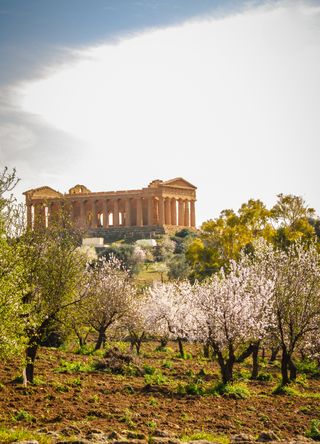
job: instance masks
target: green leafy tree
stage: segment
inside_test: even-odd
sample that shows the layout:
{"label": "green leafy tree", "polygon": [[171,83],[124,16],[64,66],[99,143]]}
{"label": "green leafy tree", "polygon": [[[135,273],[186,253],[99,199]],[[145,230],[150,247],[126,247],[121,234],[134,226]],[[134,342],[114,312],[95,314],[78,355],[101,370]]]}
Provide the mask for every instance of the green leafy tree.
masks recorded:
{"label": "green leafy tree", "polygon": [[0,358],[6,358],[21,351],[23,346],[24,334],[21,298],[25,287],[23,276],[23,264],[21,260],[19,246],[17,246],[15,240],[10,237],[10,232],[15,223],[13,210],[15,202],[12,195],[7,196],[13,189],[18,181],[15,170],[11,172],[6,168],[0,174]]}
{"label": "green leafy tree", "polygon": [[72,231],[71,227],[63,228],[64,223],[58,225],[52,226],[46,230],[27,232],[24,237],[20,239],[21,245],[24,274],[24,279],[27,284],[27,289],[24,293],[22,300],[24,305],[25,334],[27,338],[27,342],[25,354],[26,360],[26,366],[24,374],[25,383],[33,382],[35,361],[40,344],[46,341],[54,323],[61,323],[64,318],[69,307],[79,302],[86,293],[82,286],[86,259],[79,251],[78,246],[79,241],[78,234]]}

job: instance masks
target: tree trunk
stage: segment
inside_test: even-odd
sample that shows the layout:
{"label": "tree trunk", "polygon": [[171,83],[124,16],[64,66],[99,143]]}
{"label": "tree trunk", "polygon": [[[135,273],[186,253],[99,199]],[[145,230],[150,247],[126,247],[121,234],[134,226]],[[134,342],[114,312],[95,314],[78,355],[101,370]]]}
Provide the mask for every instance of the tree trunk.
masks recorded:
{"label": "tree trunk", "polygon": [[103,328],[104,329],[100,329],[99,332],[97,342],[96,340],[95,350],[99,350],[105,344],[106,340],[105,329]]}
{"label": "tree trunk", "polygon": [[209,349],[210,351],[209,345],[208,343],[204,343],[203,346],[203,354],[205,358],[209,358],[210,356]]}
{"label": "tree trunk", "polygon": [[140,355],[140,351],[142,343],[142,338],[138,338],[140,339],[136,340],[135,344],[136,350],[136,352],[138,356]]}
{"label": "tree trunk", "polygon": [[260,343],[259,341],[253,344],[252,355],[252,370],[251,379],[257,379],[259,370],[259,365],[258,358]]}
{"label": "tree trunk", "polygon": [[236,363],[241,363],[252,354],[254,346],[254,344],[250,344],[239,356],[236,361],[238,362]]}
{"label": "tree trunk", "polygon": [[265,358],[265,347],[263,347],[262,350],[262,354],[261,357],[263,361]]}
{"label": "tree trunk", "polygon": [[288,374],[288,369],[289,359],[290,359],[288,355],[285,347],[283,347],[282,350],[281,369],[282,381],[282,385],[288,385],[290,382]]}
{"label": "tree trunk", "polygon": [[271,348],[271,355],[269,363],[273,363],[276,359],[280,349],[280,347],[279,346]]}
{"label": "tree trunk", "polygon": [[183,345],[183,342],[181,338],[177,338],[179,349],[179,353],[181,358],[184,358],[185,357]]}
{"label": "tree trunk", "polygon": [[297,376],[297,369],[293,361],[292,360],[291,355],[289,358],[288,365],[290,372],[290,379],[291,381],[295,381]]}
{"label": "tree trunk", "polygon": [[32,345],[27,346],[26,353],[26,365],[25,369],[23,373],[23,377],[24,381],[23,382],[25,386],[29,383],[33,383],[34,381],[34,365],[38,349],[38,344],[34,344]]}
{"label": "tree trunk", "polygon": [[161,348],[165,348],[166,347],[168,343],[168,339],[166,338],[161,338],[160,341],[160,346]]}
{"label": "tree trunk", "polygon": [[217,355],[218,361],[220,367],[223,384],[226,384],[233,381],[233,366],[235,361],[233,357],[231,356],[230,355],[226,363],[221,352],[215,348],[215,351]]}

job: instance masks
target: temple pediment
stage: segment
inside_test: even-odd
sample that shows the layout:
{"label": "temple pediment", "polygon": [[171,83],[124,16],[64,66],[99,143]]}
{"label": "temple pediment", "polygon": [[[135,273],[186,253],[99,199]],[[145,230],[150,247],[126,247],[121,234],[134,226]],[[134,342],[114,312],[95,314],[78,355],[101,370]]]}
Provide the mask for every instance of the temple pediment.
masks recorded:
{"label": "temple pediment", "polygon": [[167,181],[165,181],[161,184],[167,187],[182,188],[197,189],[197,187],[191,184],[191,183],[180,177],[179,178],[175,178]]}
{"label": "temple pediment", "polygon": [[47,186],[46,186],[38,188],[29,190],[23,193],[29,199],[42,199],[59,198],[63,197],[63,194]]}

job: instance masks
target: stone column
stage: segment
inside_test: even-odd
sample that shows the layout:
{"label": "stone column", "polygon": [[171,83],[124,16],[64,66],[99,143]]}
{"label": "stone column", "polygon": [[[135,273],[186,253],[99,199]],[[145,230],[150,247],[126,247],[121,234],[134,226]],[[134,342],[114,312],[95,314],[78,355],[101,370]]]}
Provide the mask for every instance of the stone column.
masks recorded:
{"label": "stone column", "polygon": [[176,203],[176,199],[174,198],[172,198],[170,203],[171,207],[171,224],[173,225],[177,225],[177,218]]}
{"label": "stone column", "polygon": [[153,197],[149,197],[148,200],[148,225],[151,226],[152,226],[154,221],[153,220],[153,212],[154,208],[153,206],[154,202],[154,198]]}
{"label": "stone column", "polygon": [[105,198],[102,202],[103,221],[103,228],[107,228],[109,224],[108,216],[107,201]]}
{"label": "stone column", "polygon": [[127,198],[125,201],[125,226],[131,226],[131,205],[130,198]]}
{"label": "stone column", "polygon": [[92,216],[91,227],[93,228],[97,228],[98,224],[97,223],[97,202],[96,200],[92,200]]}
{"label": "stone column", "polygon": [[32,229],[32,206],[31,204],[27,204],[27,227],[28,229]]}
{"label": "stone column", "polygon": [[178,204],[178,225],[180,226],[184,226],[184,201],[181,199],[179,199]]}
{"label": "stone column", "polygon": [[34,212],[35,220],[35,224],[33,224],[37,227],[45,228],[45,208],[43,204],[41,203],[37,203],[35,206],[35,214]]}
{"label": "stone column", "polygon": [[142,198],[140,197],[138,198],[137,199],[137,226],[143,226],[143,219],[142,202]]}
{"label": "stone column", "polygon": [[195,227],[196,226],[195,211],[195,202],[193,199],[190,203],[191,211],[191,227]]}
{"label": "stone column", "polygon": [[[71,201],[70,203],[71,209],[71,220],[74,225],[76,218],[76,203],[75,201]],[[50,205],[49,207],[49,220],[50,218]]]}
{"label": "stone column", "polygon": [[87,223],[86,216],[86,201],[82,199],[79,201],[80,207],[80,218],[79,222],[80,226],[85,227],[86,227]]}
{"label": "stone column", "polygon": [[165,223],[164,205],[164,201],[163,197],[159,197],[159,224],[162,225]]}
{"label": "stone column", "polygon": [[166,198],[165,201],[165,222],[167,225],[171,225],[172,224],[171,219],[171,200],[170,198]]}
{"label": "stone column", "polygon": [[191,226],[190,225],[190,219],[189,206],[189,202],[190,201],[186,200],[184,202],[184,225],[187,227]]}
{"label": "stone column", "polygon": [[119,225],[119,204],[118,199],[114,199],[113,202],[113,225],[114,227],[118,227]]}

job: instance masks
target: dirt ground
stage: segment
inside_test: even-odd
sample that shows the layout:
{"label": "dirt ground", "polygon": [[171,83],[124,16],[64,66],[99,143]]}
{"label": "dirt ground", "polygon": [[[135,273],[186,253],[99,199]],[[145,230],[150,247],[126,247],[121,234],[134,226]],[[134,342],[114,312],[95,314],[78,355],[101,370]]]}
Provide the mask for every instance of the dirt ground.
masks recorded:
{"label": "dirt ground", "polygon": [[[276,395],[271,392],[278,383],[279,368],[277,364],[260,370],[273,373],[273,381],[245,381],[252,395],[246,399],[237,399],[209,394],[186,394],[180,389],[188,384],[197,384],[200,378],[205,387],[213,387],[219,381],[219,370],[216,363],[201,357],[201,350],[194,347],[187,350],[195,356],[191,359],[179,359],[176,344],[171,344],[168,351],[155,351],[157,343],[147,343],[142,346],[141,355],[126,371],[126,375],[109,373],[105,371],[85,371],[92,363],[103,360],[101,356],[85,356],[66,351],[41,348],[36,364],[36,377],[35,384],[26,388],[16,378],[21,372],[18,366],[11,363],[0,363],[0,428],[22,428],[30,430],[48,430],[67,435],[73,430],[75,434],[84,434],[95,428],[107,432],[129,430],[139,431],[150,437],[155,430],[168,431],[177,437],[189,436],[199,431],[227,437],[239,433],[248,433],[255,435],[264,430],[273,430],[282,439],[292,438],[298,435],[305,435],[312,419],[320,419],[320,379],[308,377],[295,386],[297,393],[289,395]],[[244,379],[250,369],[250,359],[236,370],[239,380]],[[62,372],[64,367],[69,372]]]}

